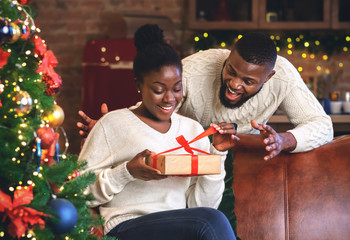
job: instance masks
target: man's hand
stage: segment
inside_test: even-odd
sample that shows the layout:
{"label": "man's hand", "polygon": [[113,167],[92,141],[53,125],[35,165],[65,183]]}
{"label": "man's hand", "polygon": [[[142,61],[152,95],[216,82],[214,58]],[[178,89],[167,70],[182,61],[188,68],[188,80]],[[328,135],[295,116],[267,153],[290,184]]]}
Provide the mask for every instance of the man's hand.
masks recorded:
{"label": "man's hand", "polygon": [[156,154],[152,152],[147,149],[139,153],[131,160],[127,163],[127,168],[130,174],[135,178],[140,179],[145,181],[154,180],[158,180],[163,179],[168,177],[164,175],[163,174],[162,176],[160,171],[149,166],[145,164],[145,158],[147,158],[150,156]]}
{"label": "man's hand", "polygon": [[260,131],[261,136],[263,137],[263,141],[266,146],[265,148],[270,154],[264,157],[264,160],[269,160],[276,156],[282,151],[291,151],[295,149],[297,143],[295,138],[294,138],[293,134],[289,133],[277,133],[271,126],[264,124],[260,124],[256,123],[253,119],[251,122],[252,127]]}
{"label": "man's hand", "polygon": [[[81,117],[82,118],[82,122],[78,122],[77,125],[77,126],[80,130],[79,129],[79,134],[84,138],[86,138],[91,130],[94,126],[96,124],[97,120],[92,119],[88,116],[82,111],[79,111],[78,113]],[[107,112],[108,114],[108,108],[106,103],[103,103],[101,106],[101,111],[102,115],[105,115]]]}
{"label": "man's hand", "polygon": [[217,131],[218,132],[214,134],[213,139],[213,145],[217,150],[221,151],[225,151],[231,148],[235,145],[236,142],[240,140],[236,135],[235,136],[236,132],[234,125],[230,123],[222,122],[223,123],[216,124],[212,124],[212,125]]}

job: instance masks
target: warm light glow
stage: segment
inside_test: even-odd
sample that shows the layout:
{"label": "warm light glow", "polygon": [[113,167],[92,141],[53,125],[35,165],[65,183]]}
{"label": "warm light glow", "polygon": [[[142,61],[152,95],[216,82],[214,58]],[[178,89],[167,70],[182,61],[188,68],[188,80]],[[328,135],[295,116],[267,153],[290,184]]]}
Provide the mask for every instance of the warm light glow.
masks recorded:
{"label": "warm light glow", "polygon": [[197,35],[194,39],[194,41],[198,42],[200,40],[198,36]]}
{"label": "warm light glow", "polygon": [[280,50],[280,48],[278,47],[276,47],[277,52],[281,51]]}
{"label": "warm light glow", "polygon": [[288,55],[292,55],[292,50],[289,50],[287,51]]}
{"label": "warm light glow", "polygon": [[321,45],[320,44],[320,43],[317,39],[315,42],[316,47],[317,46]]}
{"label": "warm light glow", "polygon": [[310,43],[309,45],[309,42],[305,42],[304,45],[305,47],[309,47]]}
{"label": "warm light glow", "polygon": [[307,54],[306,53],[302,53],[302,58],[306,58],[307,56]]}
{"label": "warm light glow", "polygon": [[347,46],[346,48],[345,46],[343,49],[344,52],[347,52],[348,50]]}
{"label": "warm light glow", "polygon": [[301,72],[303,71],[303,68],[302,67],[298,67],[298,71]]}
{"label": "warm light glow", "polygon": [[291,38],[287,38],[287,42],[290,42],[288,43],[292,42],[292,39]]}
{"label": "warm light glow", "polygon": [[324,60],[328,60],[328,56],[327,55],[323,55],[322,58]]}
{"label": "warm light glow", "polygon": [[293,46],[293,44],[288,44],[288,48],[291,49]]}
{"label": "warm light glow", "polygon": [[337,65],[341,68],[343,67],[343,63],[341,62]]}
{"label": "warm light glow", "polygon": [[313,59],[315,58],[315,55],[314,54],[310,54],[310,58]]}
{"label": "warm light glow", "polygon": [[203,33],[203,37],[206,38],[208,37],[208,33],[204,32],[206,33]]}
{"label": "warm light glow", "polygon": [[220,47],[226,47],[226,43],[224,42],[223,41],[220,45],[222,46]]}
{"label": "warm light glow", "polygon": [[316,67],[317,71],[321,71],[322,69],[322,67],[320,66],[318,66]]}
{"label": "warm light glow", "polygon": [[106,52],[106,47],[102,47],[101,50],[101,52]]}

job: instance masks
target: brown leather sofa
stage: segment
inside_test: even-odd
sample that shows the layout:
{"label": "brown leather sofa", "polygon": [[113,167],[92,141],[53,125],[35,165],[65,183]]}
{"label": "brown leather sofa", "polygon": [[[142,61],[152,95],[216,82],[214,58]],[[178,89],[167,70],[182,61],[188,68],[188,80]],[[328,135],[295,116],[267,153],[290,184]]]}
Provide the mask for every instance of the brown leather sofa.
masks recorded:
{"label": "brown leather sofa", "polygon": [[238,236],[244,240],[338,240],[350,240],[350,135],[338,137],[330,143],[308,152],[295,154],[283,153],[269,161],[264,161],[262,156],[266,155],[260,135],[245,135],[240,135],[241,140],[233,150],[234,154],[234,181],[233,186],[236,198],[236,207],[235,211],[237,216]]}

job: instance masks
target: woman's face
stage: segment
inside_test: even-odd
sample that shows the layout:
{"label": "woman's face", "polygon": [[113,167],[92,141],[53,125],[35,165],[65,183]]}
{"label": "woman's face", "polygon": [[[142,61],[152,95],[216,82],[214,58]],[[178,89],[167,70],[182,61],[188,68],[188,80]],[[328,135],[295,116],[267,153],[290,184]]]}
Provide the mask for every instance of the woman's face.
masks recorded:
{"label": "woman's face", "polygon": [[143,82],[138,84],[139,89],[142,95],[142,104],[146,112],[147,116],[157,121],[168,121],[177,106],[182,99],[183,98],[183,94],[181,74],[180,70],[175,66],[164,66],[158,71],[153,71],[149,73],[144,75]]}

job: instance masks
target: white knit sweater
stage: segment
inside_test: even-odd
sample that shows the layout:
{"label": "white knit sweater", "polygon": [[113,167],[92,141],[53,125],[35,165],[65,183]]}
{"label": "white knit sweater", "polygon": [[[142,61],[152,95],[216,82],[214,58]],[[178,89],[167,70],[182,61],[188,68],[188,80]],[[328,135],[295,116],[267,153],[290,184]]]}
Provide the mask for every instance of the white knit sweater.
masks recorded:
{"label": "white knit sweater", "polygon": [[[107,233],[121,222],[150,213],[161,211],[201,206],[217,208],[221,200],[224,188],[224,178],[225,174],[224,163],[227,152],[219,152],[211,145],[207,137],[191,144],[191,146],[214,154],[221,155],[221,174],[195,177],[171,177],[161,180],[144,181],[135,178],[127,171],[126,164],[140,152],[146,149],[158,153],[180,146],[175,139],[181,134],[189,141],[204,131],[202,126],[197,122],[174,113],[171,118],[171,126],[167,133],[160,133],[143,122],[127,108],[110,112],[100,119],[90,133],[79,156],[79,160],[86,160],[88,164],[86,171],[94,171],[97,176],[97,181],[88,188],[93,195],[95,200],[89,204],[93,207],[98,206],[102,217],[106,220],[104,232]],[[171,153],[178,154],[189,154],[181,149]]]}
{"label": "white knit sweater", "polygon": [[183,115],[198,121],[204,126],[209,126],[210,123],[216,123],[224,121],[238,124],[238,133],[260,133],[251,127],[250,121],[254,120],[260,123],[266,123],[279,106],[286,114],[288,118],[295,128],[288,131],[293,134],[297,141],[297,146],[293,152],[301,152],[311,150],[332,140],[333,136],[333,127],[330,117],[326,114],[318,101],[304,83],[299,73],[289,61],[282,57],[278,56],[275,67],[275,74],[263,87],[259,93],[250,99],[240,107],[235,109],[230,109],[226,108],[220,103],[219,94],[221,76],[221,72],[225,61],[229,55],[230,51],[221,49],[211,49],[191,55],[183,60],[183,78],[184,98],[178,112]]}

